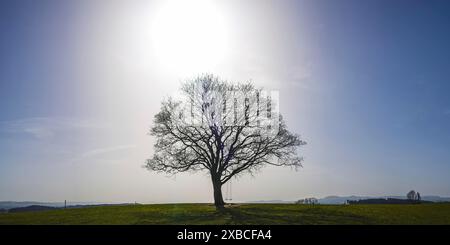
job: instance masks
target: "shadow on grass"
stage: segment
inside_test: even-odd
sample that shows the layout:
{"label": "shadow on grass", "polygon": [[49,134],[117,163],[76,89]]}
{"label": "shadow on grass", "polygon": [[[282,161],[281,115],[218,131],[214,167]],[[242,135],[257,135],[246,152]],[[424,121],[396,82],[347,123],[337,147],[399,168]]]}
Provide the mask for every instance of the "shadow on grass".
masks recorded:
{"label": "shadow on grass", "polygon": [[197,206],[193,205],[190,209],[183,206],[176,205],[172,205],[171,207],[164,210],[153,210],[145,212],[140,212],[135,214],[137,219],[136,224],[162,224],[185,225],[212,224],[224,224],[224,220],[226,220],[226,214],[218,212],[216,212],[213,206],[203,206],[199,205]]}
{"label": "shadow on grass", "polygon": [[245,206],[231,206],[227,207],[222,210],[216,210],[213,208],[201,208],[190,210],[181,207],[175,206],[164,212],[159,211],[153,212],[138,213],[136,224],[213,224],[235,225],[237,224],[260,225],[287,225],[291,224],[296,225],[311,225],[342,224],[372,224],[376,222],[367,217],[358,215],[342,210],[337,210],[333,208],[329,208],[316,206],[317,207],[294,206],[287,208],[278,208],[274,206],[260,207],[262,206],[255,207]]}
{"label": "shadow on grass", "polygon": [[356,215],[351,213],[333,210],[329,210],[322,208],[315,208],[289,209],[280,210],[268,207],[263,209],[259,208],[246,208],[232,207],[225,210],[222,212],[227,214],[230,218],[227,224],[262,224],[283,225],[292,224],[296,225],[329,224],[370,224],[374,222],[367,217]]}

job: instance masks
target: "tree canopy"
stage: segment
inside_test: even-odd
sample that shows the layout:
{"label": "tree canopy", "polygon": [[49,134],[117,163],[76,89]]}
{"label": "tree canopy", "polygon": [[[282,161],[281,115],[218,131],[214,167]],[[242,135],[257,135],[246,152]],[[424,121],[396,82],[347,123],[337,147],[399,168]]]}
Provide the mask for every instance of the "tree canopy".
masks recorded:
{"label": "tree canopy", "polygon": [[215,202],[216,206],[224,206],[220,187],[233,177],[246,173],[252,174],[259,169],[267,165],[300,167],[303,159],[298,155],[297,150],[299,146],[306,144],[299,136],[288,131],[286,124],[278,111],[277,101],[273,98],[277,94],[255,88],[250,82],[244,83],[230,83],[212,75],[207,74],[182,83],[181,93],[163,101],[160,112],[155,116],[153,125],[149,133],[156,138],[153,157],[146,162],[146,166],[149,170],[170,173],[205,170],[209,172],[213,182]]}

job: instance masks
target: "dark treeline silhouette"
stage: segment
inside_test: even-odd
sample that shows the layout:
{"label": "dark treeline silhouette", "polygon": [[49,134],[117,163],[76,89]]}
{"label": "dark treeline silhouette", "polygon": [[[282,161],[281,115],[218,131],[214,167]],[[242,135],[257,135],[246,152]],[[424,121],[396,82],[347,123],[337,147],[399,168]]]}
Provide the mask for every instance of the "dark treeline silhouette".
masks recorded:
{"label": "dark treeline silhouette", "polygon": [[297,204],[319,204],[319,202],[317,198],[311,197],[313,198],[307,198],[301,199],[295,202]]}
{"label": "dark treeline silhouette", "polygon": [[420,193],[413,190],[410,190],[406,195],[406,199],[392,198],[376,198],[372,199],[352,200],[347,200],[347,204],[410,204],[429,203],[433,203],[429,201],[422,201],[420,194]]}
{"label": "dark treeline silhouette", "polygon": [[372,199],[352,200],[348,200],[347,203],[350,204],[412,204],[429,203],[433,203],[429,201],[424,201],[407,199],[387,198],[374,198],[376,199]]}
{"label": "dark treeline silhouette", "polygon": [[23,207],[13,208],[8,210],[9,213],[24,212],[30,212],[43,211],[59,209],[57,207],[53,207],[37,205],[30,205],[32,206]]}

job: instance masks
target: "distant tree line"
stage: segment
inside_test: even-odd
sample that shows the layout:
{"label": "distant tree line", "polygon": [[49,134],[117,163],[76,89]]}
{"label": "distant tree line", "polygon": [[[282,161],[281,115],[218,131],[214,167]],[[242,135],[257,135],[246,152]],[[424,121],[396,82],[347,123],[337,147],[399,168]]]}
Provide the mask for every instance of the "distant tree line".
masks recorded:
{"label": "distant tree line", "polygon": [[313,197],[311,198],[307,198],[301,199],[297,201],[296,200],[296,204],[318,204],[318,199]]}
{"label": "distant tree line", "polygon": [[429,203],[429,201],[422,201],[420,194],[420,193],[413,190],[412,190],[407,193],[406,198],[407,199],[391,198],[375,198],[371,199],[355,200],[347,200],[347,204],[414,204],[425,203],[423,202]]}

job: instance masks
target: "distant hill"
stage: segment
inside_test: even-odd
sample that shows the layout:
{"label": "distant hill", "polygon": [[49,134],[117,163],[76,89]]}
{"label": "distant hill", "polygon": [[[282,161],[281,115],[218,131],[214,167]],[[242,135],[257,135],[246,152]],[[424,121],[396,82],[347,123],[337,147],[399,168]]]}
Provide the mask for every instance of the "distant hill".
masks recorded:
{"label": "distant hill", "polygon": [[422,197],[422,200],[436,202],[450,202],[450,197],[446,197],[434,196],[426,196]]}
{"label": "distant hill", "polygon": [[[355,201],[369,199],[385,199],[389,198],[396,199],[406,199],[406,197],[402,196],[384,196],[380,197],[366,196],[357,196],[351,195],[353,196],[328,196],[324,198],[319,199],[319,203],[322,204],[342,204],[346,203],[347,200],[351,201]],[[450,197],[430,196],[422,196],[422,200],[424,201],[437,202],[450,202]]]}
{"label": "distant hill", "polygon": [[[318,201],[319,204],[346,204],[347,200],[352,201],[364,200],[369,199],[389,199],[387,198],[396,199],[406,199],[406,196],[358,196],[354,195],[348,196],[339,196],[333,195],[335,196],[328,196],[323,198],[319,198]],[[300,198],[296,200],[265,200],[247,201],[243,203],[252,203],[257,204],[261,203],[276,204],[283,204],[294,203],[298,200],[304,198]],[[422,200],[428,202],[450,202],[450,197],[442,197],[435,195],[431,195],[427,196],[422,196]]]}
{"label": "distant hill", "polygon": [[0,201],[0,209],[6,209],[8,210],[13,208],[17,208],[30,206],[35,205],[41,206],[58,207],[63,207],[65,203],[61,202],[45,202],[25,201],[21,202],[11,201]]}
{"label": "distant hill", "polygon": [[349,200],[349,204],[422,204],[427,203],[429,204],[434,202],[428,201],[421,200],[423,201],[421,201],[404,199],[392,198],[377,198],[373,199],[365,199],[354,201]]}
{"label": "distant hill", "polygon": [[[41,206],[56,207],[64,207],[64,202],[44,202],[26,201],[22,201],[18,202],[14,201],[0,201],[0,209],[8,209],[21,207],[25,207],[35,205]],[[117,205],[115,204],[107,204],[96,202],[67,202],[67,207],[72,206],[77,206],[96,205]]]}
{"label": "distant hill", "polygon": [[357,196],[351,195],[353,196],[326,196],[328,197],[318,199],[318,202],[321,204],[345,204],[347,200],[354,201],[360,200],[363,199],[368,199],[372,197],[366,196]]}
{"label": "distant hill", "polygon": [[44,211],[57,209],[59,208],[46,206],[34,205],[30,205],[32,206],[22,207],[12,208],[7,211],[10,213],[25,212],[29,212]]}
{"label": "distant hill", "polygon": [[[43,206],[53,208],[60,208],[64,207],[64,202],[42,202],[26,201],[22,202],[6,201],[0,201],[0,213],[2,209],[3,210],[9,210],[17,208],[24,208],[32,206]],[[110,203],[110,204],[90,202],[68,202],[67,205],[68,208],[78,208],[94,206],[119,205],[132,205],[129,203]]]}

